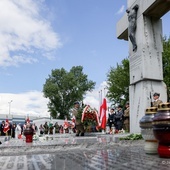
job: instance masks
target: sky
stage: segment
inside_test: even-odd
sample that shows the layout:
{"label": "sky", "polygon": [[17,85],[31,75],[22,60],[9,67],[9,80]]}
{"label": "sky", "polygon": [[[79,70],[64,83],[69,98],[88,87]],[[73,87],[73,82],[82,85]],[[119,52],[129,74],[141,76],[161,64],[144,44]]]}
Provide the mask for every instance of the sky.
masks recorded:
{"label": "sky", "polygon": [[[107,74],[111,67],[116,67],[116,63],[120,63],[123,59],[128,57],[128,42],[122,40],[118,40],[116,36],[116,24],[125,13],[127,0],[35,0],[0,0],[0,49],[0,114],[12,114],[32,115],[40,117],[49,116],[47,105],[48,99],[44,98],[42,93],[43,85],[50,74],[52,69],[59,69],[63,68],[68,71],[74,66],[83,66],[83,72],[88,75],[88,79],[96,82],[95,88],[92,92],[88,92],[85,97],[84,102],[92,107],[98,108],[100,99],[99,95],[99,91],[103,90],[106,86]],[[170,14],[168,13],[163,18],[163,35],[170,36],[169,23]]]}

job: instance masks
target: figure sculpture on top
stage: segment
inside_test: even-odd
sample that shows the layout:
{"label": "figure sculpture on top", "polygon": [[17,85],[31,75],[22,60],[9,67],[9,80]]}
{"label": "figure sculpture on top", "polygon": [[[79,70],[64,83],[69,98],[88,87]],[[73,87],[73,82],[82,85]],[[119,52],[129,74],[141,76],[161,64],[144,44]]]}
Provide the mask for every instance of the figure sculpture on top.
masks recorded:
{"label": "figure sculpture on top", "polygon": [[127,9],[126,11],[128,15],[129,26],[128,27],[128,35],[131,42],[133,46],[133,51],[136,51],[137,49],[136,39],[135,36],[136,28],[137,12],[139,7],[140,6],[136,5],[131,9]]}

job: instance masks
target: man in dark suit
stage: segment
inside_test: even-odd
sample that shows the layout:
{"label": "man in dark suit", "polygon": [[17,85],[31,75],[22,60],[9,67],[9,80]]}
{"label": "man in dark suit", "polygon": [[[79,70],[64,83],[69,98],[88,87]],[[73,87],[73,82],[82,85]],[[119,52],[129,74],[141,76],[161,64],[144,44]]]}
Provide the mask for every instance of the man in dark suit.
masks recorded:
{"label": "man in dark suit", "polygon": [[5,136],[6,135],[3,131],[5,126],[5,121],[2,121],[0,129],[1,129],[1,136]]}
{"label": "man in dark suit", "polygon": [[122,130],[123,124],[123,112],[122,107],[120,104],[117,109],[117,111],[115,115],[115,126],[116,130]]}

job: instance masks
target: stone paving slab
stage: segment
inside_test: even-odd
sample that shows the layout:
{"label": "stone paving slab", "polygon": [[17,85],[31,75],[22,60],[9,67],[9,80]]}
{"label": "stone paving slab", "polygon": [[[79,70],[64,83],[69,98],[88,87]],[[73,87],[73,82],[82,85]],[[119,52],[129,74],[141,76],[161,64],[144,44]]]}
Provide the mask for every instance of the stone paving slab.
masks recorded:
{"label": "stone paving slab", "polygon": [[[145,154],[144,149],[144,140],[136,141],[120,141],[115,143],[114,138],[119,136],[114,137],[111,135],[98,136],[86,137],[79,137],[67,136],[62,139],[76,140],[75,144],[58,142],[57,140],[52,141],[59,144],[52,143],[51,145],[50,141],[44,141],[45,145],[39,144],[38,145],[38,141],[33,141],[32,145],[28,146],[21,140],[9,141],[8,145],[4,142],[0,147],[0,152],[3,154],[0,154],[0,170],[115,170],[128,170],[126,169],[135,170],[153,170],[157,169],[164,170],[170,170],[170,159],[161,158],[157,155],[151,155]],[[9,153],[5,155],[3,153],[3,149],[6,149]],[[21,155],[20,151],[23,149],[25,149]],[[32,148],[32,151],[28,152],[29,148]],[[34,152],[40,148],[39,152]],[[15,148],[19,148],[14,150],[11,149],[17,147]],[[49,147],[49,151],[45,149]],[[19,145],[19,141],[21,142]]]}
{"label": "stone paving slab", "polygon": [[157,169],[164,170],[168,170],[170,167],[170,159],[159,158],[158,155],[148,155],[144,153],[143,149],[143,145],[135,145],[131,146],[125,145],[121,145],[116,144],[115,146],[111,145],[103,149],[97,148],[90,148],[85,149],[85,148],[81,149],[58,151],[55,153],[26,155],[16,156],[0,156],[0,170],[19,170],[17,169],[26,170],[114,170],[112,169],[121,170],[133,169],[136,170],[153,170]]}
{"label": "stone paving slab", "polygon": [[0,146],[0,151],[1,149],[0,155],[10,155],[14,152],[17,154],[27,154],[40,153],[42,154],[48,152],[55,152],[56,150],[71,149],[75,148],[79,148],[96,145],[96,144],[100,145],[99,144],[105,145],[109,143],[114,142],[114,138],[113,135],[104,135],[98,134],[96,135],[92,134],[92,135],[81,137],[76,137],[72,135],[66,135],[60,136],[62,135],[51,135],[46,138],[46,136],[41,138],[38,140],[33,141],[33,143],[26,143],[24,139],[12,139],[8,141],[3,142]]}

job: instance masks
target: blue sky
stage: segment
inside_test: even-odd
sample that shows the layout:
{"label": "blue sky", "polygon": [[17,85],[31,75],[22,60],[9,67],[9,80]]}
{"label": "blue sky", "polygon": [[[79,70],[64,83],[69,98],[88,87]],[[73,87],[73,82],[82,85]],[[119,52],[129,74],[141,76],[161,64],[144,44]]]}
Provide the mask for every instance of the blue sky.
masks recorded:
{"label": "blue sky", "polygon": [[[96,82],[96,88],[92,93],[88,93],[85,100],[96,107],[98,103],[98,91],[105,86],[106,75],[111,66],[115,66],[128,56],[128,42],[116,39],[116,24],[121,17],[125,14],[126,6],[126,0],[35,0],[0,0],[0,44],[1,48],[0,55],[0,113],[8,113],[9,107],[9,103],[12,99],[11,108],[11,114],[27,114],[48,115],[46,106],[47,100],[43,98],[42,89],[46,79],[53,69],[57,69],[64,68],[69,71],[72,66],[82,65],[84,69],[84,73],[87,74],[89,79]],[[170,16],[169,13],[163,19],[163,35],[170,35],[168,20]]]}

